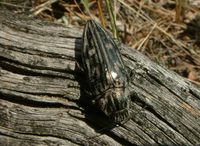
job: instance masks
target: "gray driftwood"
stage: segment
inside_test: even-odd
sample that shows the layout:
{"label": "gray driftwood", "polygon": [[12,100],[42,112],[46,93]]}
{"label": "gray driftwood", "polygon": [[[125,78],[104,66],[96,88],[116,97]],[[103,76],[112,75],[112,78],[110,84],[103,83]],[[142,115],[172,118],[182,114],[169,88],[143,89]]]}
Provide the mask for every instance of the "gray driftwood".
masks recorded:
{"label": "gray driftwood", "polygon": [[80,56],[82,29],[78,28],[69,28],[61,25],[51,24],[37,20],[28,18],[14,14],[6,14],[3,12],[0,13],[0,145],[67,145],[71,146],[76,145],[108,145],[112,146],[121,145],[136,145],[140,146],[145,145],[166,145],[170,146],[175,145],[200,145],[200,89],[190,83],[175,73],[153,62],[143,55],[131,48],[125,47],[121,50],[127,68],[131,69],[130,87],[131,93],[131,119],[125,123],[117,126],[112,125],[106,117],[99,111],[86,102],[84,102],[87,97],[81,96],[80,84],[80,80],[84,80],[78,69],[78,60]]}

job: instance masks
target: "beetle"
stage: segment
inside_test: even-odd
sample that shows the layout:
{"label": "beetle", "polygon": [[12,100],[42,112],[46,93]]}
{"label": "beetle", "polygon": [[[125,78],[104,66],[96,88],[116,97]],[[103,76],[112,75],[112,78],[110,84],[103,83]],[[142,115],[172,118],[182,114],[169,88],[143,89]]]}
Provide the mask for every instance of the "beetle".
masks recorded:
{"label": "beetle", "polygon": [[87,84],[85,87],[85,92],[89,94],[92,98],[93,103],[99,108],[112,120],[116,123],[120,123],[125,120],[129,117],[129,108],[130,104],[129,99],[128,80],[127,74],[122,57],[120,53],[119,48],[109,33],[104,29],[96,21],[91,19],[92,20],[88,20],[85,26],[82,39],[83,39],[83,46],[81,50],[81,56],[83,72],[84,72],[86,78]]}

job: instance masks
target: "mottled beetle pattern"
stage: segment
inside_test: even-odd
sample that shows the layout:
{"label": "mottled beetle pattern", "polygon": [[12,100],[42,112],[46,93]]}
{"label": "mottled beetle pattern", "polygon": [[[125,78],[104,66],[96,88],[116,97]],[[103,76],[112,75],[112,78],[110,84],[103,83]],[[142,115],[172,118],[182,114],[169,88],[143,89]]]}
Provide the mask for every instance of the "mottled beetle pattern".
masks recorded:
{"label": "mottled beetle pattern", "polygon": [[96,21],[92,20],[88,20],[84,30],[83,37],[83,47],[81,51],[81,54],[83,69],[87,81],[87,85],[85,85],[85,89],[88,94],[93,98],[93,103],[99,107],[108,117],[116,123],[119,123],[125,120],[129,117],[129,93],[127,88],[128,84],[127,77],[127,73],[118,47],[109,33],[100,26]]}

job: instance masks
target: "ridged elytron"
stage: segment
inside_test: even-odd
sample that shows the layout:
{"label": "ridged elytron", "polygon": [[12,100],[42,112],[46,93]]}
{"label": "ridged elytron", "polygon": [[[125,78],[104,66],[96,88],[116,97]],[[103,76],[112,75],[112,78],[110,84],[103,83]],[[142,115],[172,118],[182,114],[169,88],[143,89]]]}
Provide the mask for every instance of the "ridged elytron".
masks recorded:
{"label": "ridged elytron", "polygon": [[118,47],[113,39],[108,32],[101,27],[96,21],[92,20],[88,20],[84,30],[83,37],[83,47],[81,51],[82,62],[83,66],[83,70],[87,80],[87,85],[84,87],[93,99],[94,103],[112,120],[116,123],[120,123],[129,117],[129,93],[127,87],[128,83],[127,78],[127,73]]}

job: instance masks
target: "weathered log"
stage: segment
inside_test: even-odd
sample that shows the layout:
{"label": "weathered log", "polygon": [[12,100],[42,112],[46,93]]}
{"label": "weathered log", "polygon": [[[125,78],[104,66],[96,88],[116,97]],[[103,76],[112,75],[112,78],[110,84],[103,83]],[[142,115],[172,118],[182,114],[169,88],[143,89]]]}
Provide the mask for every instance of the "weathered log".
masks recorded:
{"label": "weathered log", "polygon": [[81,81],[84,79],[78,68],[78,61],[80,57],[80,50],[82,46],[82,29],[78,28],[71,28],[56,24],[52,24],[35,19],[28,18],[23,16],[18,16],[2,12],[0,14],[0,145],[170,145],[196,145],[200,144],[200,89],[175,73],[155,63],[134,49],[123,46],[121,52],[126,65],[131,72],[130,84],[131,96],[131,119],[124,123],[117,126],[110,124],[108,119],[99,111],[87,102],[87,97],[82,94],[81,89]]}

